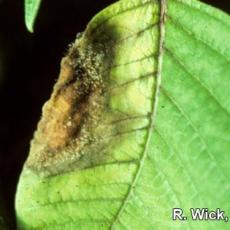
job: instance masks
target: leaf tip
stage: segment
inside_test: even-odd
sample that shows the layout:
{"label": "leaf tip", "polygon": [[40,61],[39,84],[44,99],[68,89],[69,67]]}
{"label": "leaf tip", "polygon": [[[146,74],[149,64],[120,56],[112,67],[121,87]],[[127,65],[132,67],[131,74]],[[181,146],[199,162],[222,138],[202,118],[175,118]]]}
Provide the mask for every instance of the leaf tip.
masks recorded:
{"label": "leaf tip", "polygon": [[40,8],[41,0],[24,0],[24,4],[25,18],[25,23],[26,27],[30,33],[33,33],[34,31],[34,26],[35,20],[37,16],[39,8]]}

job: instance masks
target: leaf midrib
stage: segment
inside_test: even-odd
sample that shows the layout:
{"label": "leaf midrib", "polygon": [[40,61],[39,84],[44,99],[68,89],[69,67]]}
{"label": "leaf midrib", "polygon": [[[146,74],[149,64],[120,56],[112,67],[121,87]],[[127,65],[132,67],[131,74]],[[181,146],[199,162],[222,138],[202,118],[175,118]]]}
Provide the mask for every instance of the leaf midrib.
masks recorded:
{"label": "leaf midrib", "polygon": [[162,71],[163,55],[164,30],[165,23],[166,5],[166,0],[160,0],[159,5],[160,9],[159,30],[159,44],[158,48],[159,52],[158,57],[158,64],[156,78],[156,85],[154,90],[153,88],[153,93],[155,90],[154,98],[153,96],[152,110],[150,118],[150,123],[148,129],[146,141],[144,148],[143,153],[140,159],[139,165],[135,175],[133,181],[130,186],[130,188],[125,198],[112,223],[110,229],[114,229],[118,222],[120,217],[128,204],[129,200],[130,200],[133,189],[135,186],[140,176],[146,157],[147,157],[148,147],[150,143],[151,137],[153,134],[154,124],[155,126],[156,115],[160,90],[161,78]]}

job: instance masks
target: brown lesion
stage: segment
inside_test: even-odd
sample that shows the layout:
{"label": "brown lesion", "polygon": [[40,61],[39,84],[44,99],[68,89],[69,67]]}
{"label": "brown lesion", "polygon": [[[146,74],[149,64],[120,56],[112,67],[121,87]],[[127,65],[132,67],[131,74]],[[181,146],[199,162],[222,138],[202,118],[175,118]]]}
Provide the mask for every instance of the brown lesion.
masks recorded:
{"label": "brown lesion", "polygon": [[[27,161],[27,166],[37,169],[51,166],[55,162],[62,161],[66,156],[65,149],[74,145],[75,153],[80,155],[83,148],[91,142],[93,138],[93,130],[98,124],[100,118],[100,114],[103,106],[103,102],[104,86],[102,82],[102,78],[99,73],[100,71],[100,61],[95,57],[91,48],[81,48],[81,44],[78,40],[70,49],[66,57],[62,58],[60,74],[50,99],[43,107],[42,117],[40,121],[34,138],[31,144],[31,153]],[[84,49],[84,54],[80,51]]]}
{"label": "brown lesion", "polygon": [[49,149],[54,150],[67,146],[74,136],[75,138],[79,132],[81,128],[82,121],[87,113],[87,103],[90,96],[90,89],[86,89],[83,85],[82,81],[77,78],[79,77],[75,75],[74,69],[68,57],[63,59],[61,70],[60,78],[55,88],[50,101],[46,105],[43,112],[43,118],[39,124],[38,129],[40,129],[44,137],[46,144]]}

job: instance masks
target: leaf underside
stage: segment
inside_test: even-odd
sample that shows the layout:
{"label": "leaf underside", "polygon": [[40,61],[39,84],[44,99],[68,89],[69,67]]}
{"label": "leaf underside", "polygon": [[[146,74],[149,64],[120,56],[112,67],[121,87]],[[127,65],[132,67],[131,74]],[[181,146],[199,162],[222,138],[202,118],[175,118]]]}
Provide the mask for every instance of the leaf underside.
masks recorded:
{"label": "leaf underside", "polygon": [[[16,201],[17,220],[19,229],[163,229],[229,229],[229,224],[222,221],[191,221],[189,209],[200,207],[212,209],[220,208],[230,217],[230,172],[229,168],[230,130],[230,103],[228,90],[230,86],[229,78],[230,74],[230,21],[229,16],[200,2],[187,0],[154,1],[150,0],[122,0],[104,10],[92,19],[86,30],[86,36],[90,36],[91,40],[107,41],[112,53],[108,58],[112,63],[106,73],[106,77],[109,84],[108,106],[118,131],[110,143],[104,146],[103,153],[106,157],[91,163],[89,167],[79,170],[77,169],[47,177],[42,177],[25,166],[21,175],[17,190]],[[181,207],[188,217],[188,221],[171,221],[172,208]]]}

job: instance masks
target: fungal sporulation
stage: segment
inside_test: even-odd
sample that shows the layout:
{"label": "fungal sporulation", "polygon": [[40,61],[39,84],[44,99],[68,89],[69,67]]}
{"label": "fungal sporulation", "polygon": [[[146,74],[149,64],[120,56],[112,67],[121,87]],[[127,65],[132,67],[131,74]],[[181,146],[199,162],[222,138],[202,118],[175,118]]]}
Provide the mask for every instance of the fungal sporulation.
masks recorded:
{"label": "fungal sporulation", "polygon": [[[95,129],[100,121],[102,109],[105,103],[104,89],[105,89],[102,78],[100,74],[103,61],[103,53],[98,45],[96,48],[86,44],[83,37],[77,39],[75,43],[71,46],[67,55],[62,61],[60,74],[50,99],[44,106],[42,116],[33,140],[31,143],[31,153],[27,161],[26,165],[34,170],[38,172],[42,170],[52,171],[55,165],[60,165],[61,162],[67,163],[80,158],[83,153],[95,139]],[[66,165],[61,167],[66,167]]]}

